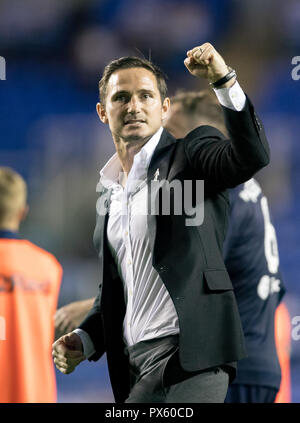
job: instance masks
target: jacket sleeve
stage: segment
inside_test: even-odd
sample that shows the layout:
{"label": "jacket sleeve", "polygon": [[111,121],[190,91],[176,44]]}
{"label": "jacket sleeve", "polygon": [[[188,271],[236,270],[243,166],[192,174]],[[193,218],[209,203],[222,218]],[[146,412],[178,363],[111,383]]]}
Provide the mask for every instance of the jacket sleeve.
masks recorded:
{"label": "jacket sleeve", "polygon": [[87,332],[93,342],[96,352],[90,358],[89,356],[89,361],[97,361],[103,355],[105,351],[104,340],[104,334],[102,320],[102,316],[100,308],[101,289],[102,287],[100,283],[98,294],[95,300],[92,308],[81,324],[80,323],[79,328]]}
{"label": "jacket sleeve", "polygon": [[188,134],[184,139],[185,145],[185,152],[190,165],[194,170],[198,179],[204,179],[209,185],[215,189],[221,190],[234,187],[248,180],[258,171],[269,163],[270,157],[269,147],[262,124],[255,112],[252,103],[247,97],[245,108],[238,112],[222,106],[230,140],[226,139],[222,133],[215,128],[208,126],[200,126]]}

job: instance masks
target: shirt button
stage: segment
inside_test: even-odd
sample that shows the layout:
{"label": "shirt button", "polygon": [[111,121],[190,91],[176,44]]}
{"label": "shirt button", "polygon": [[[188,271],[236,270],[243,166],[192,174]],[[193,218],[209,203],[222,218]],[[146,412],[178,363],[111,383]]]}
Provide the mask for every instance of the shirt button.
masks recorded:
{"label": "shirt button", "polygon": [[161,264],[158,268],[159,271],[161,272],[165,272],[167,270],[166,266],[162,265]]}
{"label": "shirt button", "polygon": [[128,231],[125,231],[125,236],[128,236]]}
{"label": "shirt button", "polygon": [[130,264],[131,266],[132,262],[129,258],[128,263],[129,266]]}

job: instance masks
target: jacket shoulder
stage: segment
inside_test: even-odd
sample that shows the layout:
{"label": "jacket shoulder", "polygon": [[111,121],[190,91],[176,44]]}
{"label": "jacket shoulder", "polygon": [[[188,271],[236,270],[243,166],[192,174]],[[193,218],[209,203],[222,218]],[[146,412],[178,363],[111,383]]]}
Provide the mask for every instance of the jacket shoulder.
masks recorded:
{"label": "jacket shoulder", "polygon": [[222,140],[226,139],[225,135],[215,127],[208,125],[202,125],[190,131],[185,137],[184,140],[186,143],[199,141],[205,139],[210,138],[208,139]]}

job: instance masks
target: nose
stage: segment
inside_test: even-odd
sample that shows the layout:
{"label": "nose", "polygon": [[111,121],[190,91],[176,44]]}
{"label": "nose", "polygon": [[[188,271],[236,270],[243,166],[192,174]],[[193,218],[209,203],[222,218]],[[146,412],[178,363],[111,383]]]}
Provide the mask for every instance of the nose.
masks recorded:
{"label": "nose", "polygon": [[134,96],[133,95],[128,103],[128,113],[137,113],[140,109],[140,107],[141,105],[139,100],[138,97]]}

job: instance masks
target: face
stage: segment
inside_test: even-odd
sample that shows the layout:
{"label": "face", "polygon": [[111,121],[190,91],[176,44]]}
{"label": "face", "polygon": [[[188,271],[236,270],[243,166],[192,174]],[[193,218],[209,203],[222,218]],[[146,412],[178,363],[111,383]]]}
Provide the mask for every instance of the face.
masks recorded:
{"label": "face", "polygon": [[[164,126],[175,138],[182,138],[194,128],[190,118],[189,120],[184,113],[180,102],[174,102],[172,104],[166,120]],[[197,125],[194,126],[197,127]]]}
{"label": "face", "polygon": [[122,69],[113,73],[108,81],[105,105],[97,104],[97,111],[101,121],[108,124],[115,140],[121,139],[126,142],[143,140],[151,138],[160,127],[168,112],[170,102],[167,97],[162,104],[155,75],[150,71],[144,68],[131,68],[127,69]]}

